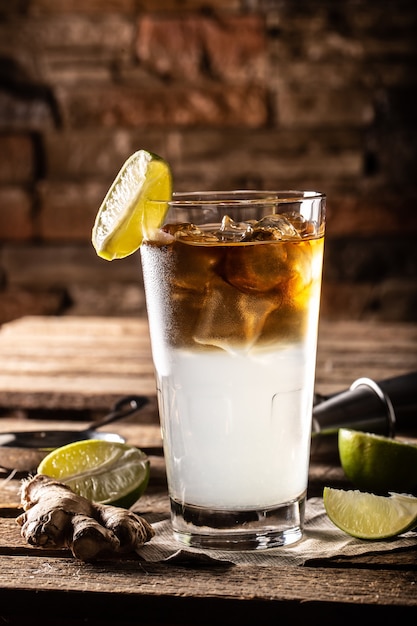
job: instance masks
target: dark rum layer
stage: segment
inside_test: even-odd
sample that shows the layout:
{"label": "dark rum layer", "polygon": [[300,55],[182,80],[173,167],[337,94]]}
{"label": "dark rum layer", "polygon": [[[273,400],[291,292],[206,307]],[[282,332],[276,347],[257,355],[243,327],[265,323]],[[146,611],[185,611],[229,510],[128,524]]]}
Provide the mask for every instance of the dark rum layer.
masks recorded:
{"label": "dark rum layer", "polygon": [[171,243],[160,245],[155,242],[145,242],[142,246],[143,269],[154,284],[153,289],[148,289],[147,300],[156,299],[162,318],[161,323],[170,344],[175,347],[209,348],[216,349],[226,343],[241,348],[266,346],[277,341],[290,342],[301,340],[305,333],[308,321],[311,298],[319,298],[321,275],[321,260],[323,252],[323,237],[285,241],[221,242],[193,242],[187,238],[174,239]]}

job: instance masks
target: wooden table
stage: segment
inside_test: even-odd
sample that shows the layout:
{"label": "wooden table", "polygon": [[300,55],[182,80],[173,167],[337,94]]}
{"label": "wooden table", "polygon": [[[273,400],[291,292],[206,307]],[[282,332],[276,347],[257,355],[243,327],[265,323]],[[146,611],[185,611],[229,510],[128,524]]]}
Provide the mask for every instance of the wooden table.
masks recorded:
{"label": "wooden table", "polygon": [[[67,551],[39,550],[24,544],[15,520],[19,510],[18,490],[22,476],[0,471],[0,558],[0,617],[8,624],[28,624],[31,615],[46,625],[153,625],[281,623],[306,618],[309,625],[335,623],[341,619],[408,618],[417,616],[417,549],[362,556],[321,559],[319,555],[305,566],[260,567],[237,565],[232,568],[170,565],[165,563],[145,563],[134,556],[88,564],[76,561]],[[149,395],[151,403],[138,414],[111,426],[112,430],[149,453],[152,470],[149,487],[140,504],[143,512],[167,512],[168,503],[146,319],[36,317],[17,320],[0,328],[0,431],[45,428],[81,428],[110,409],[114,401],[128,393]],[[417,370],[417,329],[416,325],[349,322],[321,322],[315,390],[323,395],[345,390],[357,377],[366,376],[379,380]],[[309,495],[320,495],[324,485],[348,487],[341,468],[334,460],[311,460]]]}

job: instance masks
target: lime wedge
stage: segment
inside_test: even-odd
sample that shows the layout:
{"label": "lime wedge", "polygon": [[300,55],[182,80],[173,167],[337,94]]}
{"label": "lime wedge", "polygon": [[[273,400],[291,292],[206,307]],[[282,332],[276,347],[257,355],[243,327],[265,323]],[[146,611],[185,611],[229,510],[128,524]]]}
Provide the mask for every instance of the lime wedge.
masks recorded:
{"label": "lime wedge", "polygon": [[140,150],[129,157],[125,162],[106,195],[98,211],[92,233],[92,243],[98,255],[107,260],[126,257],[136,251],[141,245],[144,231],[152,230],[160,226],[167,210],[167,203],[172,197],[172,178],[169,165],[160,157],[144,150]]}
{"label": "lime wedge", "polygon": [[127,508],[139,499],[146,489],[149,480],[150,470],[150,464],[147,455],[138,448],[123,443],[100,440],[83,440],[66,445],[52,451],[42,460],[37,469],[37,473],[46,475],[67,485],[76,493],[96,503],[111,504]]}
{"label": "lime wedge", "polygon": [[417,498],[406,495],[393,493],[388,497],[353,490],[347,491],[325,487],[323,494],[324,507],[329,518],[336,526],[348,534],[361,539],[374,540],[389,538],[399,535],[417,526]]}
{"label": "lime wedge", "polygon": [[340,462],[346,476],[356,488],[386,496],[389,492],[402,492],[417,494],[417,445],[410,443],[403,442],[378,435],[342,428],[338,435],[338,443]]}

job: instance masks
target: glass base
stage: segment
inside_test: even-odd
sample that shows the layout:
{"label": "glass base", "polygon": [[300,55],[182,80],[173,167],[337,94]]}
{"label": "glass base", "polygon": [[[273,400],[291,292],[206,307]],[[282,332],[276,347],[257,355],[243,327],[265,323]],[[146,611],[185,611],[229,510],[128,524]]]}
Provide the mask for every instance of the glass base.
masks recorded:
{"label": "glass base", "polygon": [[224,550],[259,550],[290,545],[300,540],[303,535],[305,504],[305,493],[299,498],[272,508],[253,510],[217,510],[183,504],[171,499],[171,517],[175,538],[180,542],[188,546]]}

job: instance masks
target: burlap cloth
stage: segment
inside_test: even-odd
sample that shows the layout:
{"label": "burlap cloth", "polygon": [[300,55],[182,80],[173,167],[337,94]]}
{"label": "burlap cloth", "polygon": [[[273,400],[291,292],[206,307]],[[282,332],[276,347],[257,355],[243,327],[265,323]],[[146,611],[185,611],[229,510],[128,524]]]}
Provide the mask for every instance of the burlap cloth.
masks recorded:
{"label": "burlap cloth", "polygon": [[184,565],[197,565],[232,566],[236,564],[253,564],[269,567],[287,565],[300,566],[311,560],[329,558],[339,556],[349,556],[401,550],[417,546],[417,531],[410,531],[393,539],[380,541],[367,541],[354,538],[340,530],[330,521],[325,512],[322,498],[310,498],[306,505],[305,530],[303,539],[297,543],[287,547],[281,547],[257,551],[232,551],[204,550],[183,546],[174,539],[169,519],[165,519],[154,523],[150,520],[156,533],[154,538],[139,550],[138,554],[143,559],[150,562],[165,562]]}

